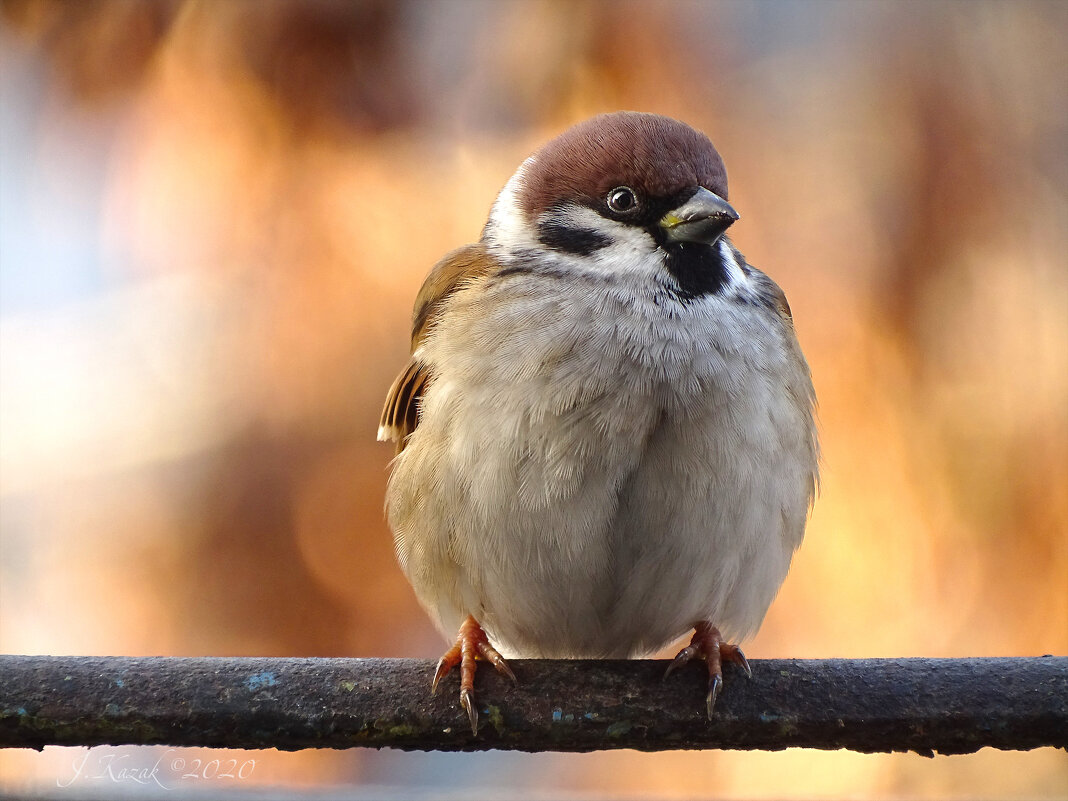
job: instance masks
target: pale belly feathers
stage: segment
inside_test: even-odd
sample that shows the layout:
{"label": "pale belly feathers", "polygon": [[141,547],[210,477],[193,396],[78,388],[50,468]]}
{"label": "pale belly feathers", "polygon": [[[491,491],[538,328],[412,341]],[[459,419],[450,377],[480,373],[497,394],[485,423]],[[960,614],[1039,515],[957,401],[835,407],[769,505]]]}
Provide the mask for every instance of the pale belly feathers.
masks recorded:
{"label": "pale belly feathers", "polygon": [[683,302],[663,293],[636,298],[630,289],[586,291],[545,276],[491,279],[479,292],[459,291],[447,326],[432,330],[417,355],[430,366],[432,379],[424,396],[419,425],[394,465],[386,501],[402,567],[432,618],[450,639],[466,615],[474,615],[505,657],[624,657],[650,653],[676,639],[699,621],[711,621],[729,638],[746,637],[760,625],[802,537],[816,470],[809,379],[791,329],[771,310],[711,295]]}

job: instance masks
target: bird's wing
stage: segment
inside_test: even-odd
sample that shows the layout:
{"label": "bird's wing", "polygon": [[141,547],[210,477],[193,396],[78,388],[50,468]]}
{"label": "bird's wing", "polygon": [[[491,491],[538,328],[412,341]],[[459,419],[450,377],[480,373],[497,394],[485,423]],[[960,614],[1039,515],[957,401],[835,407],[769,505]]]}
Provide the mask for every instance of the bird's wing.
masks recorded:
{"label": "bird's wing", "polygon": [[784,292],[775,281],[757,268],[747,264],[746,268],[749,276],[755,283],[759,293],[767,305],[775,311],[783,320],[792,322],[792,312]]}
{"label": "bird's wing", "polygon": [[411,340],[412,355],[388,391],[380,421],[378,439],[382,441],[391,440],[397,442],[397,453],[403,449],[406,439],[417,428],[419,412],[419,400],[431,377],[428,367],[416,355],[430,327],[439,315],[448,297],[474,279],[492,272],[498,265],[481,244],[473,244],[452,251],[434,266],[423,283],[414,304]]}

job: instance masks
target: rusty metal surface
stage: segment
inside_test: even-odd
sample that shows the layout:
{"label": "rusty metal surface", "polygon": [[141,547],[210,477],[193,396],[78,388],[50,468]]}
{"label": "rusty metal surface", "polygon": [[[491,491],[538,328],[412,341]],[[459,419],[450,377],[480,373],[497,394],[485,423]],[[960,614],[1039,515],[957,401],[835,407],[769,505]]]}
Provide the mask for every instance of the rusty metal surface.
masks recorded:
{"label": "rusty metal surface", "polygon": [[1023,750],[1044,746],[1068,747],[1068,657],[955,659],[754,660],[751,680],[729,665],[713,722],[705,718],[703,666],[690,666],[663,682],[664,661],[511,661],[520,683],[517,688],[485,666],[475,680],[482,728],[473,737],[456,700],[456,675],[448,677],[437,697],[429,696],[432,661],[388,659],[173,658],[0,656],[0,746],[41,748],[46,745],[156,744],[259,749],[390,747],[398,749],[572,751],[625,748],[648,750],[723,748],[776,750],[791,747],[932,753],[971,753],[983,747]]}

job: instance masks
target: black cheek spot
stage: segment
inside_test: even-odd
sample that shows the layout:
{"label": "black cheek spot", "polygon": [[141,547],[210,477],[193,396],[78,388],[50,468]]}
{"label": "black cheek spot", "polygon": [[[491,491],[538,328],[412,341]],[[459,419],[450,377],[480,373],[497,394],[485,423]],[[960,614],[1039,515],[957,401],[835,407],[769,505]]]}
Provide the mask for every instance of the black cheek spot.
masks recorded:
{"label": "black cheek spot", "polygon": [[598,250],[608,246],[611,242],[607,236],[589,229],[569,226],[558,222],[543,222],[538,225],[538,238],[541,243],[552,249],[582,256],[587,256]]}

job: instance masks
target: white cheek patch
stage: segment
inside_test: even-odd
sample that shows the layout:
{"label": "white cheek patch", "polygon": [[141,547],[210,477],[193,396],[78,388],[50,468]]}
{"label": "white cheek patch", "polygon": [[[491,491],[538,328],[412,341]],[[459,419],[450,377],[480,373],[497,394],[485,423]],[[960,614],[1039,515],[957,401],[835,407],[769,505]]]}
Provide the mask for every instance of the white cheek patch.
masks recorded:
{"label": "white cheek patch", "polygon": [[[652,237],[642,229],[605,218],[592,209],[576,204],[568,204],[544,213],[537,222],[531,222],[519,204],[519,198],[528,168],[533,162],[533,156],[524,162],[500,192],[491,210],[484,237],[487,247],[500,258],[507,260],[525,252],[539,251],[549,263],[569,263],[582,272],[613,276],[625,274],[640,275],[647,278],[662,268],[662,259],[649,260],[649,255],[658,250]],[[539,238],[538,224],[553,224],[586,231],[608,243],[582,255],[548,249]]]}
{"label": "white cheek patch", "polygon": [[730,288],[749,287],[750,283],[738,260],[735,250],[725,237],[721,237],[717,244],[726,272],[726,286]]}
{"label": "white cheek patch", "polygon": [[526,170],[535,160],[531,157],[523,162],[501,191],[493,205],[485,231],[485,241],[490,250],[499,255],[505,255],[532,248],[539,247],[535,234],[519,204],[519,193],[524,183]]}
{"label": "white cheek patch", "polygon": [[572,204],[544,215],[549,221],[561,223],[573,228],[588,231],[602,238],[607,243],[581,258],[582,266],[587,271],[606,275],[619,276],[628,274],[649,277],[662,270],[662,258],[650,258],[657,250],[657,246],[651,235],[644,229],[605,218],[592,209],[576,204]]}

